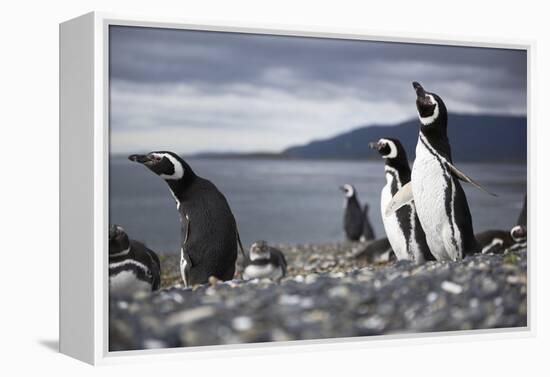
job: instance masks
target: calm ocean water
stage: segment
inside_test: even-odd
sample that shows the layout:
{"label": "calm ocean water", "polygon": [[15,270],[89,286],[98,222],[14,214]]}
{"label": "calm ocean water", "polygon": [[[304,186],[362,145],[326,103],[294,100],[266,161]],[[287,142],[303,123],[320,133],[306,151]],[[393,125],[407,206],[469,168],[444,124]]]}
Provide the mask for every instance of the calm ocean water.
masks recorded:
{"label": "calm ocean water", "polygon": [[[344,197],[338,189],[339,184],[350,183],[356,187],[361,203],[367,202],[371,205],[370,218],[378,237],[384,236],[379,200],[380,192],[384,184],[382,161],[362,162],[347,161],[271,160],[258,160],[188,159],[189,163],[197,174],[212,181],[225,195],[235,215],[245,247],[260,238],[275,243],[319,243],[344,239],[342,224]],[[179,252],[179,220],[175,204],[164,181],[143,167],[120,157],[113,157],[110,166],[110,222],[122,225],[132,238],[141,240],[156,251],[165,252]],[[519,214],[527,187],[526,166],[517,164],[459,164],[458,167],[490,190],[500,195],[495,198],[463,183],[470,205],[476,232],[493,228],[509,229],[515,222]]]}

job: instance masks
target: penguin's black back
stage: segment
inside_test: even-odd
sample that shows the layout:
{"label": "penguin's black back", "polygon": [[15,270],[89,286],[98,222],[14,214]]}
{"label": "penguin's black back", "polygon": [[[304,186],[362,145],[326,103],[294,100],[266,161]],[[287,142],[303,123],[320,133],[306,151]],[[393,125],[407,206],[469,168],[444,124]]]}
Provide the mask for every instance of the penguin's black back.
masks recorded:
{"label": "penguin's black back", "polygon": [[353,196],[347,199],[347,203],[344,216],[344,228],[347,238],[352,241],[356,241],[359,240],[363,232],[363,228],[364,216],[363,212],[357,198],[355,194]]}
{"label": "penguin's black back", "polygon": [[221,280],[231,280],[234,276],[237,253],[237,233],[236,222],[226,199],[213,183],[200,177],[196,177],[179,199],[181,204],[180,209],[180,214],[183,218],[187,215],[189,219],[189,226],[185,243],[182,247],[184,252],[189,258],[191,265],[189,269],[189,285],[206,283],[211,275]]}

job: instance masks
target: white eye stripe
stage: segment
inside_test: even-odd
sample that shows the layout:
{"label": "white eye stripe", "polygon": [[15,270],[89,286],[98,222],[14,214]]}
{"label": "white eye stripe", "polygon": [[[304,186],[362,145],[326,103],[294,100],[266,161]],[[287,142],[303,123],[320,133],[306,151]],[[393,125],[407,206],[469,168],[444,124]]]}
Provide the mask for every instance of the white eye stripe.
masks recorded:
{"label": "white eye stripe", "polygon": [[381,139],[378,141],[385,143],[390,149],[390,153],[381,157],[385,158],[396,158],[397,156],[397,148],[394,142],[391,141],[387,139]]}
{"label": "white eye stripe", "polygon": [[167,153],[152,153],[153,156],[162,158],[164,157],[168,159],[172,164],[174,168],[174,173],[170,174],[171,175],[165,174],[160,174],[159,176],[164,179],[173,180],[181,179],[183,177],[184,173],[184,169],[182,165],[176,158],[171,155]]}
{"label": "white eye stripe", "polygon": [[427,95],[430,99],[431,104],[435,104],[435,107],[433,112],[431,116],[426,117],[422,117],[418,112],[420,122],[424,125],[426,126],[431,124],[438,118],[439,114],[439,106],[437,102],[432,95]]}

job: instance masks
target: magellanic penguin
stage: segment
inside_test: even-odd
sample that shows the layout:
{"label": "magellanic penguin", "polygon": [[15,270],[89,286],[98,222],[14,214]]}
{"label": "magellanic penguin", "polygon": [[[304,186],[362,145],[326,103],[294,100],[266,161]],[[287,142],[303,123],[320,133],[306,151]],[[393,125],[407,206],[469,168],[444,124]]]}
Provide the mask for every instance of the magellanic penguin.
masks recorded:
{"label": "magellanic penguin", "polygon": [[473,232],[472,219],[466,197],[459,180],[466,181],[483,190],[482,187],[455,167],[452,160],[451,149],[447,133],[447,109],[442,99],[436,93],[428,93],[418,82],[413,82],[413,86],[416,92],[416,105],[420,122],[419,129],[419,136],[416,148],[416,157],[413,166],[410,184],[406,185],[395,195],[386,212],[390,213],[404,204],[414,200],[418,216],[425,233],[427,242],[430,250],[437,260],[448,260],[457,261],[468,255],[481,251]]}
{"label": "magellanic penguin", "polygon": [[152,291],[160,289],[161,276],[160,262],[158,257],[154,252],[139,241],[130,240],[124,229],[120,226],[116,225],[112,225],[109,230],[109,291],[111,295],[120,296],[124,296],[131,295],[139,291]]}
{"label": "magellanic penguin", "polygon": [[511,229],[510,234],[514,242],[514,243],[509,249],[509,250],[513,250],[522,249],[527,247],[527,227],[523,225],[516,225]]}
{"label": "magellanic penguin", "polygon": [[195,174],[189,165],[180,157],[173,152],[163,151],[155,151],[145,155],[131,155],[128,159],[142,164],[159,176],[167,183],[176,202],[181,222],[181,248],[180,269],[183,282],[186,287],[207,283],[210,275],[220,280],[231,280],[234,276],[238,247],[240,243],[235,219],[226,199],[213,183]]}
{"label": "magellanic penguin", "polygon": [[511,232],[502,230],[486,230],[475,235],[481,250],[481,253],[486,254],[498,254],[503,253],[514,244],[514,240],[511,236]]}
{"label": "magellanic penguin", "polygon": [[258,278],[268,278],[274,280],[280,280],[286,275],[287,263],[283,253],[279,250],[270,246],[264,241],[257,241],[251,245],[249,253],[249,258],[243,272],[243,279],[248,280]]}
{"label": "magellanic penguin", "polygon": [[510,231],[498,230],[488,230],[476,234],[476,238],[483,254],[501,254],[516,250],[523,249],[526,247],[527,239],[527,232],[525,227],[521,225],[515,225]]}
{"label": "magellanic penguin", "polygon": [[376,236],[373,228],[370,222],[369,215],[369,205],[365,203],[363,207],[363,231],[361,239],[361,241],[370,241],[375,240]]}
{"label": "magellanic penguin", "polygon": [[383,188],[381,194],[381,213],[387,237],[398,260],[410,260],[417,263],[422,263],[427,260],[435,260],[427,245],[425,235],[416,213],[414,203],[409,203],[403,206],[394,212],[386,215],[386,209],[395,194],[406,184],[410,182],[411,176],[411,171],[405,150],[400,142],[396,139],[386,138],[382,138],[376,142],[370,143],[369,146],[377,151],[385,161],[385,170],[386,184]]}
{"label": "magellanic penguin", "polygon": [[346,184],[340,187],[340,189],[345,195],[345,202],[344,206],[345,208],[343,222],[343,228],[349,241],[359,241],[363,233],[364,215],[363,211],[358,200],[355,188],[351,184]]}

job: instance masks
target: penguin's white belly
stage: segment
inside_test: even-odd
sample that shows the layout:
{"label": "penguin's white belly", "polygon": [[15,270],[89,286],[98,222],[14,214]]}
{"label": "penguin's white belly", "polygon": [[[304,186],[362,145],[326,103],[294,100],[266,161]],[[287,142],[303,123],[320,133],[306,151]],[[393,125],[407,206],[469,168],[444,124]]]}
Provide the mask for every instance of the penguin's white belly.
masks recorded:
{"label": "penguin's white belly", "polygon": [[260,278],[280,279],[282,276],[282,270],[280,267],[276,267],[270,264],[264,265],[248,265],[245,269],[242,277],[246,280]]}
{"label": "penguin's white belly", "polygon": [[137,292],[142,291],[152,291],[152,286],[148,283],[138,279],[136,275],[133,271],[122,271],[113,276],[110,276],[109,281],[109,289],[111,295],[132,295]]}
{"label": "penguin's white belly", "polygon": [[455,189],[453,179],[449,181],[451,185],[451,214],[448,216],[445,206],[445,192],[447,185],[445,176],[449,174],[441,165],[435,156],[419,141],[416,148],[416,157],[412,171],[412,191],[417,214],[426,236],[427,243],[431,252],[437,260],[457,260],[461,258],[460,250],[453,243],[453,234],[457,245],[461,244],[460,233],[453,216]]}
{"label": "penguin's white belly", "polygon": [[398,260],[409,259],[409,256],[407,252],[407,242],[398,222],[396,212],[394,212],[388,216],[385,216],[385,212],[388,205],[392,198],[391,189],[391,181],[382,189],[381,196],[381,213],[386,234],[387,237]]}

